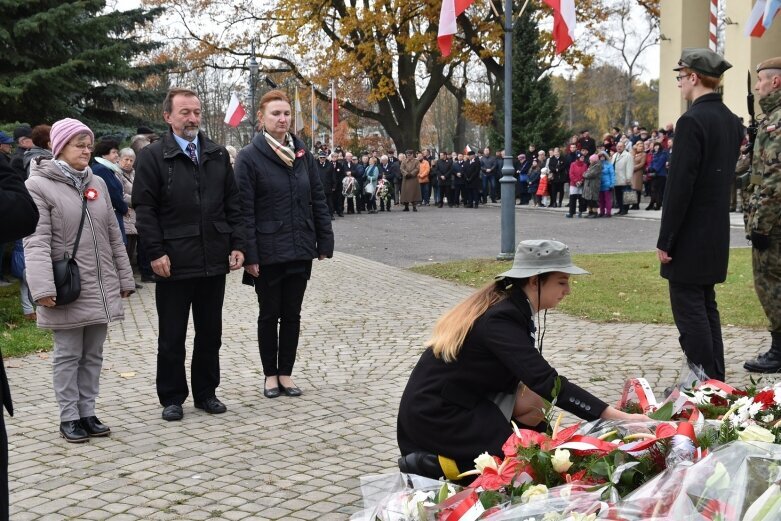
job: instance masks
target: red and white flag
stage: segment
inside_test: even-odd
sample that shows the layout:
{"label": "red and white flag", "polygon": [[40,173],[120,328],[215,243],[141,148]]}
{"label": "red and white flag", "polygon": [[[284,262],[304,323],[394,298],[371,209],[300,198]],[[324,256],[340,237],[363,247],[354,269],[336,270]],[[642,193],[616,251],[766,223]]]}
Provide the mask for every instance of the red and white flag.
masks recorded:
{"label": "red and white flag", "polygon": [[232,127],[236,127],[239,125],[246,115],[246,111],[234,92],[231,97],[224,121],[226,124]]}
{"label": "red and white flag", "polygon": [[745,28],[745,36],[760,37],[765,33],[765,28],[762,23],[766,4],[766,0],[757,0],[751,12]]}
{"label": "red and white flag", "polygon": [[451,53],[452,40],[453,36],[457,31],[457,25],[456,20],[475,0],[443,0],[441,9],[438,33],[438,46],[443,57],[447,56]]}
{"label": "red and white flag", "polygon": [[556,45],[556,53],[561,54],[574,42],[576,21],[575,6],[574,0],[544,0],[545,3],[553,9],[554,13],[553,35]]}

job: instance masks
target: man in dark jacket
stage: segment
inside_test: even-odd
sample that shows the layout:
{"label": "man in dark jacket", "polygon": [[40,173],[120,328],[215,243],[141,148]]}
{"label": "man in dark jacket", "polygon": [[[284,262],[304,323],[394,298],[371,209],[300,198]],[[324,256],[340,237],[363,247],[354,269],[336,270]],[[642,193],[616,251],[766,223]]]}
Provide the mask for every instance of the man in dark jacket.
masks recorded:
{"label": "man in dark jacket", "polygon": [[467,196],[467,200],[466,207],[471,208],[478,208],[480,200],[481,179],[480,178],[480,162],[476,159],[474,150],[470,150],[468,153],[468,158],[464,166],[464,174]]}
{"label": "man in dark jacket", "polygon": [[[37,207],[25,187],[23,179],[16,175],[11,166],[0,161],[0,223],[0,243],[12,242],[31,234],[35,231],[39,215]],[[8,462],[7,437],[3,414],[0,409],[0,521],[7,521],[9,517],[8,482],[7,476]],[[7,378],[2,360],[2,352],[0,355],[0,407],[4,406],[9,415],[13,416],[13,407]]]}
{"label": "man in dark jacket", "polygon": [[183,416],[182,404],[189,394],[185,370],[185,343],[189,313],[192,306],[195,334],[191,378],[195,406],[211,414],[224,413],[227,407],[215,395],[220,380],[219,361],[222,327],[222,312],[227,272],[243,267],[245,242],[241,220],[240,198],[227,150],[211,141],[200,131],[201,105],[196,93],[188,89],[174,88],[169,91],[163,104],[163,116],[171,129],[160,140],[141,150],[138,159],[132,197],[137,217],[136,225],[157,279],[156,300],[159,324],[157,372],[156,385],[165,421],[181,420]]}
{"label": "man in dark jacket", "polygon": [[10,163],[15,172],[24,180],[27,178],[27,170],[24,165],[24,154],[34,146],[31,138],[32,132],[32,128],[27,125],[21,125],[14,130],[13,137],[16,144],[16,149],[11,157]]}
{"label": "man in dark jacket", "polygon": [[485,205],[489,196],[490,196],[492,202],[496,203],[496,180],[495,175],[497,168],[497,161],[496,157],[492,156],[488,147],[484,149],[483,155],[479,159],[482,194],[480,198]]}
{"label": "man in dark jacket", "polygon": [[434,166],[433,184],[435,188],[435,203],[439,208],[443,207],[445,197],[451,202],[451,193],[450,189],[453,165],[447,153],[443,152],[439,154],[439,159]]}
{"label": "man in dark jacket", "polygon": [[735,166],[744,132],[737,116],[724,105],[721,95],[715,92],[722,74],[732,66],[719,55],[707,49],[684,49],[676,71],[683,97],[692,103],[688,111],[678,120],[674,152],[670,162],[657,248],[658,257],[661,263],[661,276],[668,280],[673,317],[680,334],[680,344],[690,365],[702,367],[708,377],[725,381],[724,353],[719,314],[713,286],[726,280],[729,252],[729,202]]}
{"label": "man in dark jacket", "polygon": [[332,163],[328,161],[327,153],[322,149],[318,154],[318,161],[317,166],[320,179],[326,199],[327,204],[332,221],[335,219],[334,214],[333,193],[335,188],[334,173],[334,167]]}
{"label": "man in dark jacket", "polygon": [[330,162],[333,169],[333,177],[334,189],[332,193],[332,207],[339,217],[343,217],[344,207],[344,198],[342,194],[342,183],[345,176],[344,167],[343,163],[338,159],[338,155],[335,152],[331,154],[331,160]]}
{"label": "man in dark jacket", "polygon": [[556,146],[548,162],[549,173],[550,179],[549,183],[550,195],[550,207],[561,207],[563,202],[564,192],[564,187],[568,180],[568,170],[565,166],[565,162],[560,153],[560,149]]}

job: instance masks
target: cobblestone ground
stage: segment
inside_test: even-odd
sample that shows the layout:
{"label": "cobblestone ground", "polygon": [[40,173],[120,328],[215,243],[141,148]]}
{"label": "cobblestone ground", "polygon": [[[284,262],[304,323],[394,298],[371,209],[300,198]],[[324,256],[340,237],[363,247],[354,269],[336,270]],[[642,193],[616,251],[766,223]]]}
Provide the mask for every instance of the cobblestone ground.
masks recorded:
{"label": "cobblestone ground", "polygon": [[[395,470],[395,414],[404,383],[436,316],[469,293],[469,289],[340,252],[333,259],[316,263],[304,306],[301,343],[294,378],[305,394],[300,398],[264,399],[255,328],[257,305],[252,289],[241,285],[238,273],[230,276],[224,312],[224,342],[221,359],[223,380],[217,395],[229,406],[227,415],[209,416],[186,402],[183,422],[163,422],[155,391],[156,315],[151,284],[129,299],[126,321],[111,327],[106,347],[98,416],[112,427],[112,436],[80,445],[68,445],[57,434],[57,410],[52,393],[50,359],[41,354],[7,362],[17,415],[8,420],[10,455],[11,519],[18,521],[37,519],[115,520],[290,519],[344,520],[361,507],[358,476]],[[674,327],[645,325],[598,325],[553,313],[548,315],[545,354],[561,372],[611,402],[617,399],[625,378],[643,375],[659,390],[674,381],[682,361]],[[739,384],[749,381],[740,364],[759,349],[768,334],[726,327],[724,331],[730,381]]]}

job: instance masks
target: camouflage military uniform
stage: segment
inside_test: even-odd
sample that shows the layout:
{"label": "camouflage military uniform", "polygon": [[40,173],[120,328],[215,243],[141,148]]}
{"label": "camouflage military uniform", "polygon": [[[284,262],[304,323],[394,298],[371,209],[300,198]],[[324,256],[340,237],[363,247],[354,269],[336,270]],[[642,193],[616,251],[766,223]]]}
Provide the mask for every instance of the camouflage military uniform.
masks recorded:
{"label": "camouflage military uniform", "polygon": [[746,232],[749,239],[753,233],[768,236],[770,240],[769,248],[761,251],[755,247],[752,251],[754,279],[756,292],[770,323],[770,333],[781,334],[781,90],[777,90],[758,101],[766,116],[760,125],[754,149],[752,188],[747,215]]}

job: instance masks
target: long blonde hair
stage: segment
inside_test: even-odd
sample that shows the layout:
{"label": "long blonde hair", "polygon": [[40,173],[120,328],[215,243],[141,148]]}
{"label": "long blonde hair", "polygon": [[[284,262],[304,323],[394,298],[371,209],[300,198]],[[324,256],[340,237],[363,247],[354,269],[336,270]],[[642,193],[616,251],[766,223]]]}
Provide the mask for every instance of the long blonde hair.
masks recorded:
{"label": "long blonde hair", "polygon": [[455,361],[467,335],[476,320],[485,313],[488,308],[507,297],[507,282],[502,280],[490,283],[485,286],[458,304],[439,318],[434,327],[432,337],[425,342],[425,347],[431,348],[435,357],[442,358],[446,363]]}

